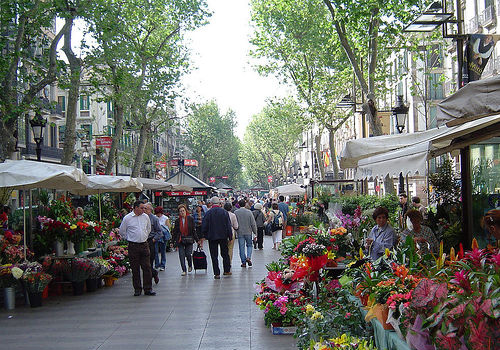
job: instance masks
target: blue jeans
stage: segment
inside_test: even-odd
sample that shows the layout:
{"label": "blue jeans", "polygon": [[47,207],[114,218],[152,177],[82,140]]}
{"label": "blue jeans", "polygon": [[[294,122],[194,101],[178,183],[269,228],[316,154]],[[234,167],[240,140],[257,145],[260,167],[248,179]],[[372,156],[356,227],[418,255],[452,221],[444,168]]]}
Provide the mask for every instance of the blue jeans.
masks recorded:
{"label": "blue jeans", "polygon": [[[251,234],[249,235],[240,235],[239,234],[238,239],[240,258],[242,263],[245,263],[247,259],[251,259],[253,248],[252,236]],[[246,255],[245,252],[245,244],[246,246]]]}
{"label": "blue jeans", "polygon": [[[166,262],[166,243],[157,241],[156,243],[155,241],[155,267],[158,268],[165,268]],[[160,255],[161,257],[161,263],[160,260]]]}

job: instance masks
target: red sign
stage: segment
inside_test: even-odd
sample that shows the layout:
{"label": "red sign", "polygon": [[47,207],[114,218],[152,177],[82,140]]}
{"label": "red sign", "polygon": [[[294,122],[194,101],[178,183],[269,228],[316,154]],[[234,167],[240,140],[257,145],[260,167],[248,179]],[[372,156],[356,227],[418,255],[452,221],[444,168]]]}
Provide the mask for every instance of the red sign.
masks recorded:
{"label": "red sign", "polygon": [[112,143],[112,138],[108,136],[102,136],[96,138],[96,175],[104,175],[107,164]]}
{"label": "red sign", "polygon": [[[184,166],[198,166],[198,161],[195,159],[184,159]],[[178,166],[179,164],[179,160],[175,159],[169,161],[170,166]]]}
{"label": "red sign", "polygon": [[228,179],[228,176],[223,176],[220,178],[224,179]]}
{"label": "red sign", "polygon": [[380,191],[380,187],[378,184],[375,188],[375,191],[378,192]]}
{"label": "red sign", "polygon": [[267,178],[267,179],[270,184],[273,180],[273,178],[270,174]]}
{"label": "red sign", "polygon": [[210,183],[214,183],[215,181],[215,177],[210,177],[209,180]]}
{"label": "red sign", "polygon": [[186,191],[168,191],[166,192],[165,192],[167,196],[192,196],[207,195],[207,191],[190,191],[192,192]]}

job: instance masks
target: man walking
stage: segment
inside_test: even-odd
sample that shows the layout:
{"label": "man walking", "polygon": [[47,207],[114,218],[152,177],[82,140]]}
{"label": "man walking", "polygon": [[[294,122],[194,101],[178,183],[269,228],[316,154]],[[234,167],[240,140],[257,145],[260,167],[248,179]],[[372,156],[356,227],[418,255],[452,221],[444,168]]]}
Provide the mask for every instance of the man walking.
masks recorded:
{"label": "man walking", "polygon": [[286,238],[285,237],[287,222],[287,218],[289,211],[289,206],[285,203],[285,199],[283,195],[280,195],[279,197],[278,208],[281,213],[282,213],[283,219],[283,223],[282,238]]}
{"label": "man walking", "polygon": [[231,275],[231,265],[228,250],[228,242],[232,237],[231,225],[229,215],[226,210],[220,207],[220,199],[215,196],[210,199],[212,205],[205,215],[202,222],[202,238],[208,240],[211,259],[215,279],[220,279],[220,271],[218,261],[218,251],[220,245],[220,252],[223,262],[224,275]]}
{"label": "man walking", "polygon": [[145,211],[149,218],[151,222],[151,229],[149,233],[147,241],[150,251],[150,260],[152,273],[152,277],[157,285],[159,281],[158,271],[154,267],[154,262],[158,257],[158,250],[154,248],[158,245],[155,244],[163,237],[163,233],[159,221],[158,217],[153,214],[153,207],[149,201],[146,205],[146,209]]}
{"label": "man walking", "polygon": [[[143,288],[145,295],[153,296],[157,294],[152,289],[152,275],[150,259],[150,252],[147,240],[151,229],[151,222],[148,216],[144,213],[145,209],[145,204],[141,201],[136,201],[133,205],[133,211],[128,214],[123,218],[119,231],[121,236],[128,241],[128,253],[131,266],[134,291],[134,296],[140,296]],[[140,272],[141,268],[143,275],[143,281],[141,287],[141,279]]]}
{"label": "man walking", "polygon": [[[241,267],[252,266],[251,256],[253,251],[252,242],[252,234],[256,236],[257,234],[257,226],[253,215],[251,210],[246,208],[244,198],[239,201],[240,208],[234,212],[238,221],[238,228],[237,232],[238,238],[239,250],[241,262],[242,262]],[[247,249],[245,250],[245,244]]]}

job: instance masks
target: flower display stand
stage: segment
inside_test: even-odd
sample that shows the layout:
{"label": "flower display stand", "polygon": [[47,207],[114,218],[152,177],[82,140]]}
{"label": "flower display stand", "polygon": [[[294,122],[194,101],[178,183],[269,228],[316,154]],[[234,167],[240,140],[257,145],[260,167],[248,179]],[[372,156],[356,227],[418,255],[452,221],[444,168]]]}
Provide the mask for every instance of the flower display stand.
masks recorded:
{"label": "flower display stand", "polygon": [[15,309],[15,296],[16,298],[15,292],[15,288],[13,287],[6,287],[3,292],[4,298],[4,305],[7,310],[11,310]]}
{"label": "flower display stand", "polygon": [[272,323],[271,328],[271,333],[274,335],[292,335],[296,333],[297,327],[295,326],[291,326],[285,327],[278,325],[273,325]]}

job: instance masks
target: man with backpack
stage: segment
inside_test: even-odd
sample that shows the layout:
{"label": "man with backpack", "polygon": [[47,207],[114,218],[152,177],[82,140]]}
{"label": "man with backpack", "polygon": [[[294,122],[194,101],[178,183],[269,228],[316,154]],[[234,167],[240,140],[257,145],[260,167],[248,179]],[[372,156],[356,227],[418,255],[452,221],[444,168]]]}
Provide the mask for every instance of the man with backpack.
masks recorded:
{"label": "man with backpack", "polygon": [[278,249],[279,251],[279,246],[282,240],[282,236],[283,226],[284,221],[282,212],[279,210],[278,203],[272,203],[272,209],[269,213],[269,216],[267,222],[271,227],[272,236],[273,242],[273,249]]}
{"label": "man with backpack", "polygon": [[[285,201],[285,199],[283,195],[280,195],[279,198],[278,208],[281,213],[283,217],[283,228],[285,228],[287,224],[287,218],[289,211],[289,207]],[[284,231],[282,230],[282,232],[286,232]]]}

